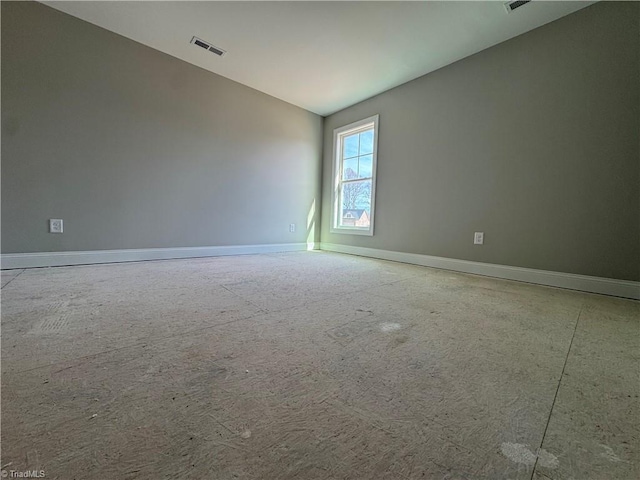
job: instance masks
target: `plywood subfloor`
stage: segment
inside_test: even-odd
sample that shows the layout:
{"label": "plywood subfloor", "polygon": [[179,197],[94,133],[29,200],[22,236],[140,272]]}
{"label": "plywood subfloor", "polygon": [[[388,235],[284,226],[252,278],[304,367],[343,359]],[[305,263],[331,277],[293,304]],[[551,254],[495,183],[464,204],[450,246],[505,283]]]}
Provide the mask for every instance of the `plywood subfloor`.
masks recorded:
{"label": "plywood subfloor", "polygon": [[2,272],[2,466],[6,471],[44,470],[49,479],[442,479],[635,479],[639,477],[639,400],[640,306],[638,302],[325,252],[296,253],[87,266]]}

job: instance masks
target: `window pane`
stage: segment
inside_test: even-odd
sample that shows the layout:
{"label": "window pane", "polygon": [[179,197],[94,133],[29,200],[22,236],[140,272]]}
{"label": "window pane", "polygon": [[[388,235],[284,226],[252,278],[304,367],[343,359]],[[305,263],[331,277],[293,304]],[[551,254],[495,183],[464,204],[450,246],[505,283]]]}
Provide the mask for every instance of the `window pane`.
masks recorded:
{"label": "window pane", "polygon": [[358,178],[358,156],[353,158],[347,159],[343,161],[343,172],[342,179],[353,179]]}
{"label": "window pane", "polygon": [[333,150],[333,172],[335,184],[331,197],[331,217],[330,232],[335,233],[343,233],[351,235],[373,235],[374,215],[372,192],[375,188],[375,153],[378,135],[378,114],[333,130],[334,137]]}
{"label": "window pane", "polygon": [[373,155],[367,155],[359,157],[359,161],[358,176],[360,178],[367,178],[372,176],[372,167]]}
{"label": "window pane", "polygon": [[358,144],[359,134],[355,134],[343,138],[343,158],[353,157],[358,155]]}
{"label": "window pane", "polygon": [[360,155],[373,153],[374,130],[372,129],[364,132],[360,133],[360,144],[359,153]]}
{"label": "window pane", "polygon": [[342,185],[341,198],[342,214],[340,217],[339,226],[361,227],[368,228],[370,224],[371,186],[371,180],[346,183]]}

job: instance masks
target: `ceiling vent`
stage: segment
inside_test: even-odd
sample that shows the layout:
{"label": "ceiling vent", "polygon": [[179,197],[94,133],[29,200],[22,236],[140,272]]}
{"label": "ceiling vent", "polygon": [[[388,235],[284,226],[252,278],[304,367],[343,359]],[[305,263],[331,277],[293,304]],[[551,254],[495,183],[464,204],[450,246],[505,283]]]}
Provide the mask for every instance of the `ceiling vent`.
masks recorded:
{"label": "ceiling vent", "polygon": [[504,6],[508,14],[509,13],[510,13],[516,9],[521,7],[528,3],[532,0],[515,0],[517,1],[512,1],[504,3]]}
{"label": "ceiling vent", "polygon": [[194,36],[190,43],[202,48],[216,55],[221,57],[225,55],[226,51],[213,45],[206,41]]}

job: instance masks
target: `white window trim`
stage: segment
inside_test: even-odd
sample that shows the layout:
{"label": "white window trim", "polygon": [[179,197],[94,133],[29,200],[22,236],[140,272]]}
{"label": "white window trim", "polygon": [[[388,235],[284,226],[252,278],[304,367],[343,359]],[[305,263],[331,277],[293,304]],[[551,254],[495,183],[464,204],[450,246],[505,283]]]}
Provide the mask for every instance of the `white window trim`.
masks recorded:
{"label": "white window trim", "polygon": [[[334,129],[333,140],[333,165],[332,206],[330,233],[334,233],[371,236],[374,234],[375,200],[376,182],[378,139],[378,131],[379,115],[375,115],[359,121]],[[339,226],[341,171],[341,166],[342,138],[373,124],[374,131],[374,135],[372,165],[370,223],[369,228],[344,226]]]}

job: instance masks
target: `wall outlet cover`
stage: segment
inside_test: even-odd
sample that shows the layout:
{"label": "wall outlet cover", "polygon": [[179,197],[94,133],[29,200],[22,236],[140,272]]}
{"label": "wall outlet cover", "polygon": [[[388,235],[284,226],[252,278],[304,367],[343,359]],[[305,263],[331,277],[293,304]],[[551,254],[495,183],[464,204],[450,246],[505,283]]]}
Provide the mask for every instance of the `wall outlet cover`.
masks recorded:
{"label": "wall outlet cover", "polygon": [[484,232],[475,232],[474,237],[474,244],[478,245],[482,245],[484,240]]}
{"label": "wall outlet cover", "polygon": [[289,226],[289,232],[293,233],[294,232],[296,227],[295,223],[291,223]]}
{"label": "wall outlet cover", "polygon": [[49,222],[49,233],[63,233],[63,220],[61,219],[50,219]]}

